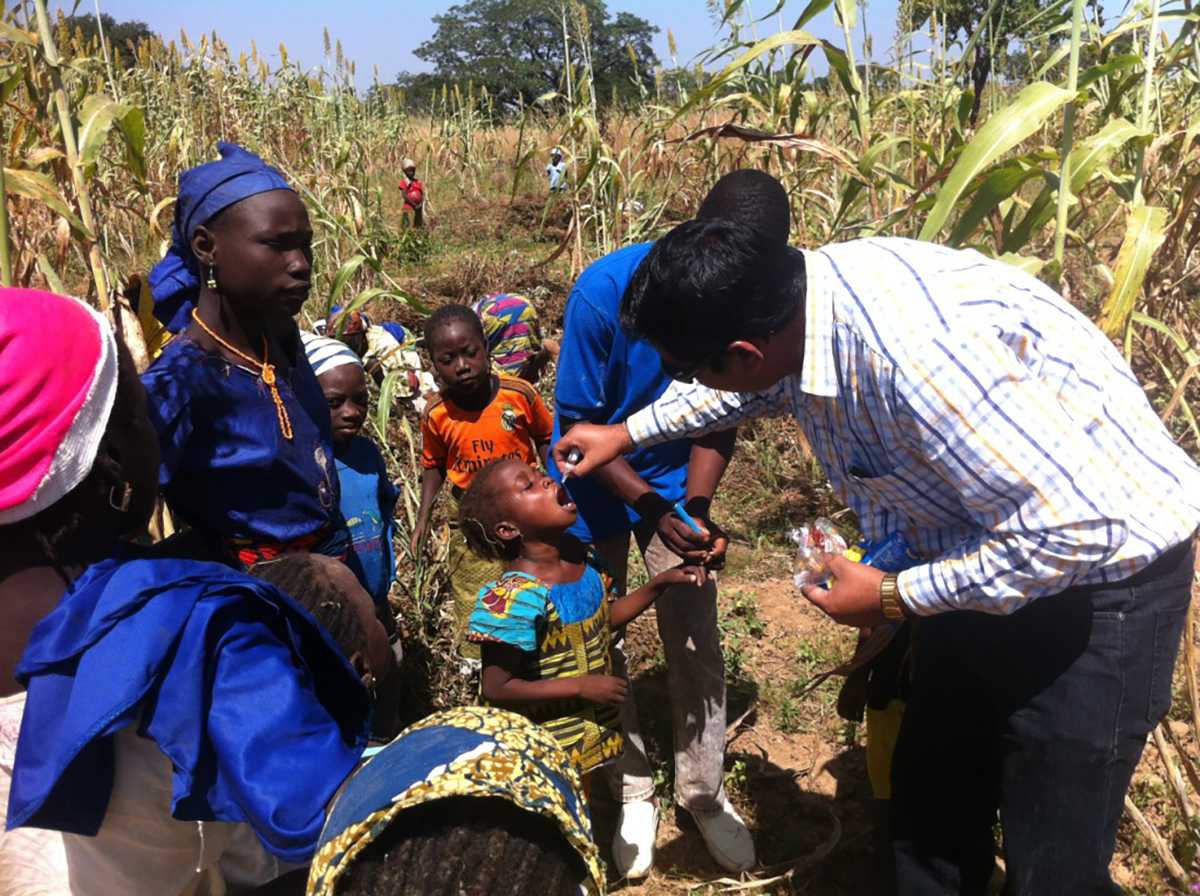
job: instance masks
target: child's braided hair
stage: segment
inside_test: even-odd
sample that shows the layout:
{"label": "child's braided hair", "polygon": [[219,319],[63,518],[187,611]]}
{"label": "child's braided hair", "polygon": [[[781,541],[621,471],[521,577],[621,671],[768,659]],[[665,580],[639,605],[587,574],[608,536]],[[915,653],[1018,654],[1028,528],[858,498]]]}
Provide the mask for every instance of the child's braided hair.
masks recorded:
{"label": "child's braided hair", "polygon": [[255,564],[250,570],[251,574],[278,588],[306,609],[328,632],[343,654],[349,658],[364,648],[365,635],[355,609],[343,591],[337,587],[325,568],[325,559],[309,553],[288,553],[276,559]]}
{"label": "child's braided hair", "polygon": [[425,896],[569,896],[577,893],[587,875],[585,866],[559,829],[548,819],[499,798],[451,797],[436,800],[401,812],[385,830],[355,858],[337,884],[338,896],[379,896],[410,893]]}
{"label": "child's braided hair", "polygon": [[502,494],[494,481],[497,471],[506,461],[500,460],[489,463],[477,472],[460,500],[459,519],[461,530],[469,548],[476,554],[485,559],[505,561],[516,559],[518,545],[514,542],[505,542],[496,536],[494,527],[504,519],[501,504]]}

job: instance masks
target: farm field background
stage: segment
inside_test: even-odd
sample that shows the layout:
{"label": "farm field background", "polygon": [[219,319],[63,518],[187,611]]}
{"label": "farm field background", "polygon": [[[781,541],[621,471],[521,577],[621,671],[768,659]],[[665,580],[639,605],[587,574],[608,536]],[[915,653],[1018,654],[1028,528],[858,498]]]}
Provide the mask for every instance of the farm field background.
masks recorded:
{"label": "farm field background", "polygon": [[[71,29],[38,0],[4,6],[0,27],[0,282],[72,292],[106,308],[136,290],[169,241],[177,173],[214,156],[218,138],[242,142],[282,169],[306,200],[316,233],[316,279],[305,317],[318,320],[335,301],[416,326],[433,306],[502,290],[529,295],[553,335],[574,276],[593,259],[630,242],[653,238],[692,213],[717,176],[736,167],[760,167],[779,177],[792,196],[794,246],[811,246],[868,235],[905,236],[973,248],[1037,273],[1095,319],[1130,358],[1155,408],[1193,458],[1200,452],[1200,44],[1194,0],[1141,4],[1106,20],[1079,1],[1044,4],[1023,45],[1022,77],[995,77],[976,98],[969,65],[985,32],[948,44],[935,11],[918,36],[900,22],[895,46],[865,64],[859,10],[850,0],[814,0],[791,22],[760,9],[755,41],[749,5],[727,0],[721,44],[709,52],[702,71],[657,72],[636,100],[614,104],[596,95],[584,11],[555,3],[571,60],[559,89],[530,104],[504,104],[467,82],[441,91],[418,109],[387,84],[356,92],[355,65],[327,35],[327,67],[304,71],[280,45],[278,65],[256,52],[233,55],[218,34],[162,36],[122,49]],[[836,717],[834,682],[805,694],[805,681],[849,655],[853,639],[791,593],[787,528],[824,513],[853,529],[791,425],[769,421],[747,427],[715,506],[736,540],[721,586],[722,630],[732,694],[726,784],[756,831],[764,866],[752,882],[723,881],[694,832],[677,829],[666,811],[657,872],[638,892],[870,893],[873,885],[871,815],[860,728]],[[1200,747],[1194,623],[1177,671],[1177,703],[1147,749],[1120,834],[1116,876],[1132,893],[1186,893],[1200,878]],[[423,558],[407,551],[419,494],[415,417],[393,406],[386,380],[372,422],[403,490],[398,548],[403,559],[393,601],[405,633],[412,713],[470,698],[470,684],[450,656],[444,621],[446,533]],[[643,716],[665,687],[652,619],[645,618],[632,634]],[[415,158],[428,192],[426,229],[411,229],[402,218],[397,177],[403,157]],[[548,198],[542,166],[556,144],[567,153],[571,189]],[[833,17],[845,38],[838,45],[805,30],[819,17]],[[656,757],[669,753],[669,730],[646,717]]]}

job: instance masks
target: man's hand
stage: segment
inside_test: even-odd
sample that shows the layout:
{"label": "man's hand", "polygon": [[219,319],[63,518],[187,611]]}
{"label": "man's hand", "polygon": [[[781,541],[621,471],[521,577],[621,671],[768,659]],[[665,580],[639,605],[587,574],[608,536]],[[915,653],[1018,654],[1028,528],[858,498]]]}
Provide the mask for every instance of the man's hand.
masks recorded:
{"label": "man's hand", "polygon": [[420,556],[422,546],[426,536],[427,528],[427,524],[418,522],[413,531],[410,542],[410,551],[414,560]]}
{"label": "man's hand", "polygon": [[601,425],[585,423],[577,423],[561,436],[554,449],[554,459],[565,477],[582,477],[632,449],[633,445],[628,432],[624,424]]}
{"label": "man's hand", "polygon": [[887,622],[880,605],[880,587],[885,574],[878,569],[852,561],[840,555],[829,555],[826,559],[827,566],[835,580],[831,588],[826,589],[816,585],[807,585],[802,590],[803,596],[819,608],[837,623],[860,628],[870,628]]}
{"label": "man's hand", "polygon": [[703,526],[700,533],[695,532],[672,511],[661,516],[656,525],[657,534],[669,550],[689,564],[700,564],[705,563],[709,554],[710,534]]}

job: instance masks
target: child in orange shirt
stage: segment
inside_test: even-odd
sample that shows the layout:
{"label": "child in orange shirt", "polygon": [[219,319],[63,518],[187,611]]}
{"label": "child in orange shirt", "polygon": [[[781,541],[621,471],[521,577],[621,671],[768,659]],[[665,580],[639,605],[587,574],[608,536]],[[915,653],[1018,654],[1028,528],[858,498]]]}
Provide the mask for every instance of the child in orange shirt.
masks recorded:
{"label": "child in orange shirt", "polygon": [[480,588],[504,572],[498,563],[473,556],[457,529],[457,504],[476,472],[495,460],[515,458],[532,465],[540,461],[544,467],[553,426],[552,417],[536,390],[523,380],[491,373],[490,358],[481,322],[469,306],[448,304],[435,310],[426,323],[424,340],[442,389],[422,412],[422,495],[410,548],[416,557],[427,534],[434,502],[447,478],[456,505],[451,516],[452,535],[448,560],[454,604],[454,642],[461,656],[478,660],[480,648],[463,637]]}

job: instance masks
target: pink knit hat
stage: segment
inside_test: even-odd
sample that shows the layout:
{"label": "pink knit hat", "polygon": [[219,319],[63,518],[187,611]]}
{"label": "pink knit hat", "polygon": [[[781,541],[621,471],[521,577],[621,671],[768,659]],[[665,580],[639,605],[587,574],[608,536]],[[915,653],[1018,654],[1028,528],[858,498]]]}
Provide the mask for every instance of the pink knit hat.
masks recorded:
{"label": "pink knit hat", "polygon": [[41,291],[0,287],[0,526],[29,518],[57,502],[77,486],[91,470],[115,400],[118,375],[117,348],[113,332],[106,319],[81,301]]}

